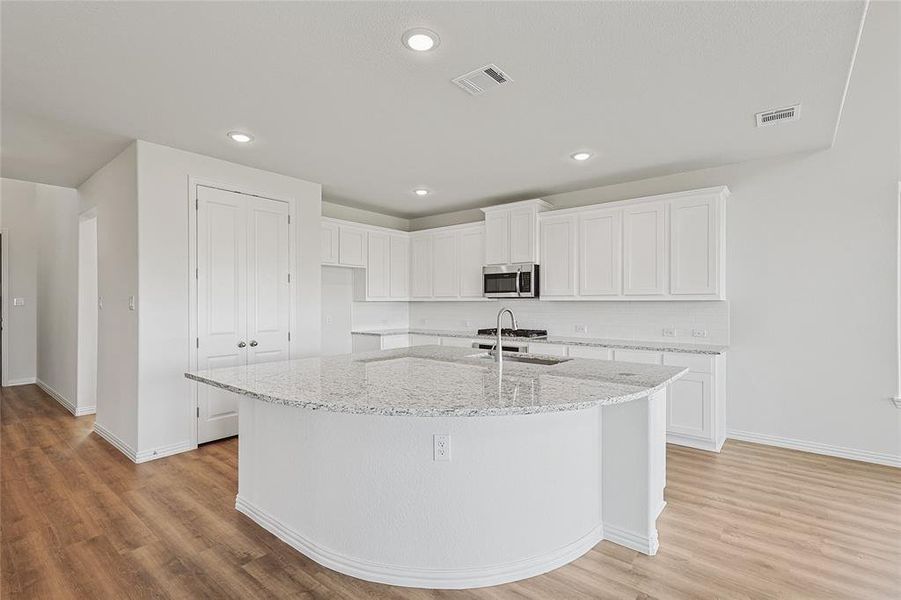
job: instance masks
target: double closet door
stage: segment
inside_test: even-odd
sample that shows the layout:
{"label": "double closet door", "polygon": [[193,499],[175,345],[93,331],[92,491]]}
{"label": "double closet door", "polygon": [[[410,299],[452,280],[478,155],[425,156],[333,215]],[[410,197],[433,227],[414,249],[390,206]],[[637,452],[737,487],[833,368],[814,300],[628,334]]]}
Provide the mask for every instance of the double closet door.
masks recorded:
{"label": "double closet door", "polygon": [[[284,202],[197,185],[197,353],[199,370],[232,367],[289,359],[290,289],[289,230],[289,205]],[[236,395],[207,385],[198,385],[197,435],[199,443],[238,435],[238,403]]]}

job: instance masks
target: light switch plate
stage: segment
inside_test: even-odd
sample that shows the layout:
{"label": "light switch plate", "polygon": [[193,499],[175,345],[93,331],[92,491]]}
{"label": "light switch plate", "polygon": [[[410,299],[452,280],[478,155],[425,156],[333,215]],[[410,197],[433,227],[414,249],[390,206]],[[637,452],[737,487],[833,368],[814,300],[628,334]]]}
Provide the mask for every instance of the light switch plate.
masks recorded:
{"label": "light switch plate", "polygon": [[25,304],[25,299],[23,298],[14,298],[13,301],[13,305],[16,306],[24,306]]}
{"label": "light switch plate", "polygon": [[706,329],[692,329],[692,336],[694,337],[701,338],[705,338],[709,335]]}
{"label": "light switch plate", "polygon": [[666,337],[675,337],[676,335],[676,329],[674,328],[664,328],[663,331],[663,336]]}
{"label": "light switch plate", "polygon": [[573,326],[576,333],[580,333],[587,334],[588,332],[588,326],[583,324],[577,324]]}

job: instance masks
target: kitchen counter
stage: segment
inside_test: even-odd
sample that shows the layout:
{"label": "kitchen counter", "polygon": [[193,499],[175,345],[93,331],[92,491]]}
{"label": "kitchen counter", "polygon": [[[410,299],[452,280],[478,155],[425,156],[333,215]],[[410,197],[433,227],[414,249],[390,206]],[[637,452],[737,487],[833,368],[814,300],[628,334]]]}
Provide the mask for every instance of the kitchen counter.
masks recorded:
{"label": "kitchen counter", "polygon": [[[538,338],[504,337],[506,341],[545,343],[573,346],[583,346],[619,349],[638,350],[716,355],[725,353],[728,349],[728,345],[707,344],[687,342],[630,340],[621,339],[553,336]],[[395,328],[393,329],[365,330],[353,330],[351,334],[360,335],[385,336],[411,334],[420,335],[474,339],[487,339],[494,340],[495,336],[481,335],[471,331],[447,330],[437,330],[413,328]]]}
{"label": "kitchen counter", "polygon": [[342,413],[417,416],[480,416],[526,414],[584,409],[594,406],[626,402],[651,395],[685,373],[686,368],[573,358],[555,365],[536,365],[505,360],[500,379],[497,364],[491,358],[474,358],[479,350],[442,346],[420,346],[359,354],[313,358],[218,369],[185,374],[191,379],[267,402]]}

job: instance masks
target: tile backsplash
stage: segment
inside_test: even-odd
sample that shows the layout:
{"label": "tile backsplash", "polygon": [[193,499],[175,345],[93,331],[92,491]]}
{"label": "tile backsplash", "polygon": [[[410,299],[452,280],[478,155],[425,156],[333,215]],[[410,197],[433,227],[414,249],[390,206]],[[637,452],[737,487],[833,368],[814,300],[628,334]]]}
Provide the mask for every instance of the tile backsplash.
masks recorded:
{"label": "tile backsplash", "polygon": [[[527,300],[523,299],[503,302],[413,302],[409,304],[409,327],[416,328],[460,330],[494,327],[498,310],[504,306],[510,307],[516,315],[519,327],[547,329],[550,335],[574,337],[594,337],[650,340],[674,340],[721,344],[729,344],[729,301],[688,301],[580,302]],[[675,336],[664,336],[664,330],[674,330]],[[706,332],[706,336],[695,336],[692,332]]]}

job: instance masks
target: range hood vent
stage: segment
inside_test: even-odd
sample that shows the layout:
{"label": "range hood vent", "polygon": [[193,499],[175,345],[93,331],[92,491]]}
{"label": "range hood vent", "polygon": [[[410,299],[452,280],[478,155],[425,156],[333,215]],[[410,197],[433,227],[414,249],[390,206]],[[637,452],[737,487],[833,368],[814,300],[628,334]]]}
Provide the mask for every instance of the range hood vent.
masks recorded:
{"label": "range hood vent", "polygon": [[762,127],[782,123],[797,121],[799,118],[800,108],[800,104],[796,104],[788,107],[761,112],[756,114],[756,121],[757,127]]}
{"label": "range hood vent", "polygon": [[509,83],[513,80],[498,67],[494,64],[490,64],[455,78],[451,81],[455,84],[470,94],[475,96],[483,94],[487,90]]}

